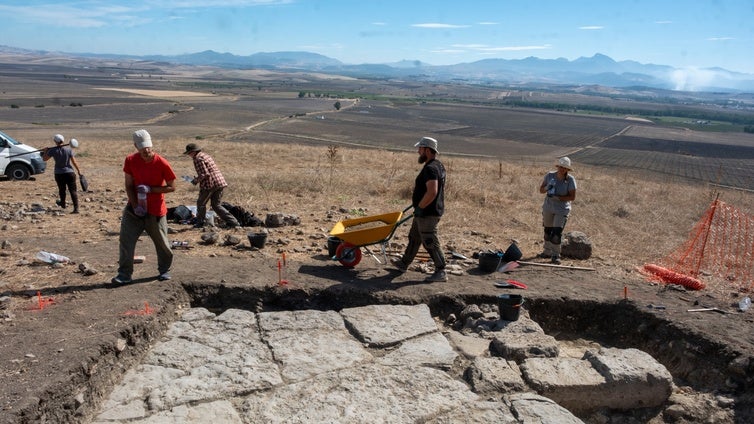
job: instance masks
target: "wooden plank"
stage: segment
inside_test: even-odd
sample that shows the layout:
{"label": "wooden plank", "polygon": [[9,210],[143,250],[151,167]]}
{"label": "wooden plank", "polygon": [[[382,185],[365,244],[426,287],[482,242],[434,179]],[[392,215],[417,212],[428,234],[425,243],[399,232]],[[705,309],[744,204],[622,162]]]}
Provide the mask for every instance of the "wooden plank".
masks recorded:
{"label": "wooden plank", "polygon": [[550,264],[533,262],[523,261],[516,261],[522,265],[529,265],[547,267],[563,269],[577,270],[590,271],[595,271],[595,268],[584,267],[580,267],[564,265]]}

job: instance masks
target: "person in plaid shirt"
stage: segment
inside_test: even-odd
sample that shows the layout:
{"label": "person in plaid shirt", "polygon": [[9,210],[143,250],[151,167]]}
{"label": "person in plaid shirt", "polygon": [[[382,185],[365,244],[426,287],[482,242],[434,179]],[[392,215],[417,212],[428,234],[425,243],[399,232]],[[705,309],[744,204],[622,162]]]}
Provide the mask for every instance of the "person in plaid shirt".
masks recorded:
{"label": "person in plaid shirt", "polygon": [[197,219],[194,228],[200,228],[204,227],[206,218],[206,205],[209,200],[212,209],[225,223],[228,228],[235,228],[240,226],[238,220],[226,209],[222,205],[222,196],[224,188],[228,185],[219,169],[211,156],[205,153],[194,143],[190,143],[186,147],[184,154],[188,155],[192,158],[197,175],[191,182],[199,185],[200,190],[197,200]]}

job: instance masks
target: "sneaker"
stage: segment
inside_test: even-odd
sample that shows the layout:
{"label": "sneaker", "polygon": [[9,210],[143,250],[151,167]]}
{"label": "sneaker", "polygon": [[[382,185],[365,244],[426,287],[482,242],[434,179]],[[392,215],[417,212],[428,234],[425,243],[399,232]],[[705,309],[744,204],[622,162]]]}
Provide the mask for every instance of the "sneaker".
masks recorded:
{"label": "sneaker", "polygon": [[79,210],[78,209],[74,209],[71,213],[70,211],[70,214],[79,214]]}
{"label": "sneaker", "polygon": [[539,258],[547,259],[545,258],[551,258],[552,256],[551,254],[546,252],[543,252],[539,254],[536,256]]}
{"label": "sneaker", "polygon": [[447,276],[445,271],[443,270],[436,270],[433,274],[426,278],[424,281],[429,282],[447,282]]}
{"label": "sneaker", "polygon": [[561,261],[558,255],[553,255],[551,258],[551,263],[554,264],[558,265],[561,264]]}
{"label": "sneaker", "polygon": [[197,223],[193,225],[193,228],[197,229],[201,229],[204,228],[204,224],[202,223]]}
{"label": "sneaker", "polygon": [[391,260],[391,264],[397,268],[400,272],[406,272],[408,269],[408,265],[405,264],[401,258],[392,258]]}
{"label": "sneaker", "polygon": [[160,281],[164,281],[171,280],[172,277],[171,276],[168,272],[163,272],[165,273],[162,273],[156,278]]}
{"label": "sneaker", "polygon": [[128,284],[132,282],[132,280],[130,277],[120,276],[122,275],[117,275],[117,276],[111,279],[111,283],[114,284]]}

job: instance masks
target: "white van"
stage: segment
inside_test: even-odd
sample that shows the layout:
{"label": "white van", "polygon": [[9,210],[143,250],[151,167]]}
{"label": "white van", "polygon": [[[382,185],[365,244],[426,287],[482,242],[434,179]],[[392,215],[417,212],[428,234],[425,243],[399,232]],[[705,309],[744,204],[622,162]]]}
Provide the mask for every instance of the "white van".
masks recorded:
{"label": "white van", "polygon": [[46,162],[41,158],[40,150],[24,144],[15,140],[0,130],[0,175],[4,175],[13,180],[27,180],[32,175],[40,174],[44,172],[46,168]]}

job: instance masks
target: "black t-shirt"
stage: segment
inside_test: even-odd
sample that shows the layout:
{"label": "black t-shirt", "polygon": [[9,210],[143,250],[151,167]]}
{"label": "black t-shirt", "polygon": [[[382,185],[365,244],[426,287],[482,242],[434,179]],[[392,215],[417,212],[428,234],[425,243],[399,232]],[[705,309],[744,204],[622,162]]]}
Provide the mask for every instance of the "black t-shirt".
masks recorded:
{"label": "black t-shirt", "polygon": [[442,163],[438,159],[433,159],[426,163],[418,175],[415,181],[415,186],[412,198],[412,204],[415,208],[419,203],[427,191],[426,185],[427,181],[438,180],[438,193],[432,203],[424,209],[425,215],[430,216],[442,216],[444,212],[444,188],[446,176],[446,172]]}

